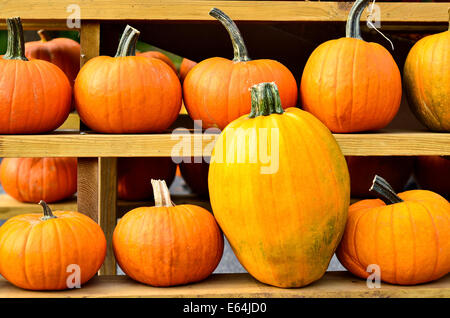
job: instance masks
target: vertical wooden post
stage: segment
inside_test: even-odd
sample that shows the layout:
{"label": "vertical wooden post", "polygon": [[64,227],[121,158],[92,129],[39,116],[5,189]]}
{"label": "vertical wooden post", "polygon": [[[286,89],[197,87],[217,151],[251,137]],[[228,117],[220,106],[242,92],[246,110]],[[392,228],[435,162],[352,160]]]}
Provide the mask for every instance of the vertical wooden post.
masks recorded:
{"label": "vertical wooden post", "polygon": [[[105,261],[99,272],[100,275],[116,275],[116,264],[112,248],[112,235],[116,222],[116,204],[117,182],[117,158],[78,158],[78,188],[77,192],[78,200],[77,202],[79,211],[87,215],[97,222],[98,222],[105,234],[107,241],[107,252]],[[81,50],[80,65],[82,66],[90,59],[99,55],[100,49],[100,25],[98,22],[82,21],[80,34]]]}

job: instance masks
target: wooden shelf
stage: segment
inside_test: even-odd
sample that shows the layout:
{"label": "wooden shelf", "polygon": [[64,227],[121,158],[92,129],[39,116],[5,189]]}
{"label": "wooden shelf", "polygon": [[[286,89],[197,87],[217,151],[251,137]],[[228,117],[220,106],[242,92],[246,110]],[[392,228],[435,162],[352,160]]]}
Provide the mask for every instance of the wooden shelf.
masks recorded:
{"label": "wooden shelf", "polygon": [[[190,0],[173,0],[169,1],[151,0],[130,0],[120,1],[99,0],[95,1],[87,0],[79,0],[76,4],[80,6],[82,20],[115,21],[180,21],[203,21],[214,20],[207,14],[212,7],[218,7],[228,14],[236,21],[336,21],[341,22],[346,21],[351,2],[291,1],[222,1]],[[0,20],[13,16],[20,16],[24,21],[24,26],[37,27],[40,20],[53,19],[52,23],[67,28],[64,24],[69,15],[67,8],[73,4],[73,0],[23,0],[19,1],[4,1],[0,3]],[[381,10],[381,21],[389,22],[448,23],[448,3],[377,3]],[[362,20],[366,19],[367,15],[363,13]]]}
{"label": "wooden shelf", "polygon": [[[179,134],[174,137],[171,133],[161,134],[132,134],[126,135],[66,132],[54,132],[49,134],[37,135],[0,135],[0,157],[134,157],[144,156],[165,157],[170,157],[175,146],[182,146],[194,156],[210,156],[210,143],[214,141],[217,135],[195,135],[187,133]],[[334,135],[340,146],[344,155],[369,156],[408,155],[450,155],[450,133],[416,132],[400,132],[361,133],[357,134],[338,134]]]}
{"label": "wooden shelf", "polygon": [[214,274],[203,282],[182,286],[163,288],[153,287],[138,283],[125,276],[97,276],[79,289],[47,292],[23,290],[12,285],[4,279],[0,277],[0,298],[85,298],[109,297],[158,298],[177,298],[181,297],[194,298],[239,298],[243,297],[258,298],[287,298],[292,297],[299,298],[363,298],[371,297],[378,298],[411,298],[450,297],[450,275],[432,283],[415,286],[396,286],[382,283],[379,289],[369,289],[366,285],[366,281],[359,279],[347,272],[327,272],[322,279],[306,287],[294,289],[284,289],[272,287],[261,283],[252,278],[249,274]]}

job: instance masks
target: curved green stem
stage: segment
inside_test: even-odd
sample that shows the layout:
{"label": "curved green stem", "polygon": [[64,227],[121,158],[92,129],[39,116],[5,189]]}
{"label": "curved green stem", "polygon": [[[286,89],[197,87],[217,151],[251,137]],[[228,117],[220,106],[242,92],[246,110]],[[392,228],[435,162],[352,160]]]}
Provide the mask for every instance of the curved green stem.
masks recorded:
{"label": "curved green stem", "polygon": [[123,33],[122,34],[119,44],[115,57],[135,56],[136,54],[136,45],[140,32],[136,29],[128,25],[127,25]]}
{"label": "curved green stem", "polygon": [[7,60],[21,60],[25,61],[29,60],[25,56],[25,51],[23,30],[21,22],[20,17],[14,17],[12,18],[7,18],[6,22],[8,30],[7,50],[3,58]]}
{"label": "curved green stem", "polygon": [[374,191],[376,195],[387,205],[403,202],[404,202],[395,192],[393,189],[386,180],[377,175],[376,175],[373,181],[373,183],[370,189],[370,191]]}
{"label": "curved green stem", "polygon": [[244,41],[240,32],[233,20],[229,17],[222,11],[214,7],[208,14],[220,21],[226,29],[230,36],[232,42],[234,53],[234,57],[233,61],[235,62],[250,61],[246,47]]}
{"label": "curved green stem", "polygon": [[360,26],[360,22],[361,16],[369,1],[370,0],[356,0],[351,9],[348,16],[346,27],[346,37],[353,38],[362,39],[361,35]]}
{"label": "curved green stem", "polygon": [[51,38],[47,31],[43,29],[41,29],[37,31],[38,34],[42,42],[46,42],[51,40]]}
{"label": "curved green stem", "polygon": [[41,220],[46,220],[58,217],[54,216],[49,206],[42,200],[39,202],[39,206],[40,205],[43,207],[44,215],[45,216],[41,217]]}
{"label": "curved green stem", "polygon": [[250,90],[251,90],[251,112],[249,115],[250,118],[254,118],[258,116],[267,116],[273,114],[282,114],[284,111],[281,104],[281,101],[278,89],[275,83],[271,82],[272,83],[260,83],[252,86]]}
{"label": "curved green stem", "polygon": [[173,202],[171,200],[170,193],[166,183],[164,180],[158,180],[152,179],[151,182],[153,190],[155,205],[157,207],[169,207],[174,206]]}

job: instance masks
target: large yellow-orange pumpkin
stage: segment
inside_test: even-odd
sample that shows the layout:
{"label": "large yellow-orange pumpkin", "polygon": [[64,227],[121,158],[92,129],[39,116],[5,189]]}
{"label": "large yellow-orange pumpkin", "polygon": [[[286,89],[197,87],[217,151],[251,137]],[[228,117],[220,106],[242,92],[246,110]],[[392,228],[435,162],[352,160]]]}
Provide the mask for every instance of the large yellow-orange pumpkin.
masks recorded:
{"label": "large yellow-orange pumpkin", "polygon": [[175,66],[171,59],[168,56],[161,52],[157,51],[149,51],[145,52],[141,52],[136,54],[136,56],[142,56],[159,59],[163,61],[172,68],[175,73],[177,73],[176,67]]}
{"label": "large yellow-orange pumpkin", "polygon": [[250,60],[243,40],[237,27],[233,21],[221,11],[215,8],[209,13],[224,25],[230,35],[234,50],[234,59],[230,60],[220,57],[209,58],[199,63],[190,70],[183,83],[183,95],[185,106],[190,116],[195,120],[202,120],[203,128],[216,127],[222,129],[231,121],[245,114],[250,113],[250,96],[248,91],[252,85],[262,82],[275,82],[279,89],[282,102],[284,108],[296,106],[298,92],[295,79],[291,72],[282,64],[271,59]]}
{"label": "large yellow-orange pumpkin", "polygon": [[357,0],[351,10],[348,18],[346,37],[325,42],[315,49],[307,61],[302,75],[300,91],[303,109],[310,112],[318,118],[333,132],[340,133],[364,131],[381,129],[391,122],[399,109],[402,93],[402,88],[400,72],[394,60],[389,52],[379,44],[366,42],[361,38],[359,24],[361,15],[369,0]]}
{"label": "large yellow-orange pumpkin", "polygon": [[21,288],[33,290],[60,290],[74,287],[78,283],[83,284],[95,275],[103,263],[106,253],[106,239],[99,225],[88,217],[78,212],[66,211],[57,211],[53,213],[44,201],[40,201],[44,208],[44,215],[36,213],[19,215],[8,219],[0,228],[0,274],[11,283]]}
{"label": "large yellow-orange pumpkin", "polygon": [[169,286],[185,284],[199,281],[204,279],[212,273],[220,261],[223,251],[223,236],[213,216],[206,210],[200,207],[192,205],[184,205],[174,206],[171,201],[169,191],[164,181],[158,180],[152,180],[155,197],[155,206],[137,208],[129,212],[118,222],[113,235],[113,248],[118,263],[124,272],[136,281],[155,286]]}
{"label": "large yellow-orange pumpkin", "polygon": [[448,201],[434,192],[423,190],[412,190],[401,193],[397,196],[392,188],[382,179],[377,176],[374,182],[373,189],[379,194],[382,199],[372,199],[359,201],[350,207],[347,224],[344,235],[337,251],[337,256],[340,262],[351,272],[359,277],[366,278],[372,273],[366,272],[368,265],[375,264],[379,266],[382,281],[393,284],[410,285],[424,283],[438,279],[450,272],[450,205]]}
{"label": "large yellow-orange pumpkin", "polygon": [[135,56],[135,45],[140,32],[131,27],[127,26],[122,36],[117,53],[115,57],[103,56],[96,57],[88,61],[81,69],[76,79],[74,88],[76,108],[83,122],[93,130],[106,133],[131,133],[160,132],[168,128],[176,119],[181,107],[181,84],[175,72],[165,63],[159,59],[140,56]]}
{"label": "large yellow-orange pumpkin", "polygon": [[422,189],[426,189],[440,194],[450,200],[450,157],[432,156],[421,156],[417,158],[415,168],[415,176],[417,181],[419,185]]}
{"label": "large yellow-orange pumpkin", "polygon": [[4,158],[0,167],[0,181],[5,192],[17,200],[23,202],[28,202],[37,203],[41,200],[51,203],[65,199],[74,195],[77,189],[77,158]]}
{"label": "large yellow-orange pumpkin", "polygon": [[275,83],[262,83],[252,87],[252,112],[232,122],[223,130],[214,147],[209,170],[209,192],[213,212],[239,261],[253,277],[264,283],[280,287],[301,287],[320,279],[325,272],[344,231],[350,197],[350,182],[345,158],[330,131],[314,116],[297,108],[282,109]]}
{"label": "large yellow-orange pumpkin", "polygon": [[71,106],[71,89],[69,81],[63,72],[54,64],[41,60],[28,60],[24,54],[24,43],[23,32],[20,17],[7,19],[8,33],[8,46],[6,54],[0,60],[0,134],[29,134],[49,132],[59,127],[68,117]]}
{"label": "large yellow-orange pumpkin", "polygon": [[139,157],[137,158],[118,158],[118,198],[125,200],[143,200],[153,198],[153,193],[152,186],[150,182],[151,179],[160,179],[165,181],[170,186],[174,179],[176,170],[176,165],[170,157]]}
{"label": "large yellow-orange pumpkin", "polygon": [[76,77],[80,68],[80,44],[72,39],[66,38],[60,38],[50,39],[45,30],[39,30],[38,33],[41,39],[40,41],[34,41],[25,43],[25,55],[29,58],[45,60],[57,65],[67,76],[72,87]]}
{"label": "large yellow-orange pumpkin", "polygon": [[450,35],[450,24],[449,30],[444,32],[422,38],[413,47],[409,53],[405,63],[403,77],[409,105],[415,115],[425,126],[434,131],[441,131],[450,132]]}

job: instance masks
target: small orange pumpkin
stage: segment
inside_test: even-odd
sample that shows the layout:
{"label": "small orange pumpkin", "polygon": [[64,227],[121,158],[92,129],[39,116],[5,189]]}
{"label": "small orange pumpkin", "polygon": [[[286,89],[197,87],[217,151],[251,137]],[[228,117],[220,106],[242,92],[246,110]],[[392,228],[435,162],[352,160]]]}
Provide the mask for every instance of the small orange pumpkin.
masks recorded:
{"label": "small orange pumpkin", "polygon": [[[44,211],[44,217],[39,213],[19,215],[8,219],[0,228],[0,274],[11,283],[21,288],[32,290],[60,290],[70,288],[77,283],[84,284],[95,275],[103,263],[106,253],[106,239],[99,225],[88,217],[78,212],[64,211],[52,212],[45,202],[41,201]],[[77,272],[80,276],[78,281]]]}
{"label": "small orange pumpkin", "polygon": [[68,79],[61,69],[49,62],[35,59],[28,60],[25,56],[23,32],[20,18],[7,18],[8,36],[8,46],[6,54],[0,58],[0,134],[31,134],[49,132],[59,127],[68,117],[71,107],[71,88]]}
{"label": "small orange pumpkin", "polygon": [[155,197],[155,206],[137,208],[127,213],[118,223],[113,234],[113,248],[118,263],[124,272],[136,281],[155,286],[172,286],[196,282],[207,278],[217,266],[222,256],[223,250],[223,236],[213,216],[206,210],[200,207],[192,205],[184,205],[174,206],[171,200],[168,188],[164,181],[158,180],[152,180],[153,190]]}
{"label": "small orange pumpkin", "polygon": [[199,63],[190,70],[183,83],[184,104],[189,114],[194,120],[202,120],[203,128],[216,127],[223,129],[230,122],[245,114],[250,114],[251,104],[249,90],[252,85],[263,82],[275,82],[278,87],[283,107],[286,108],[296,106],[298,94],[296,80],[290,71],[282,64],[274,60],[267,59],[255,60],[250,60],[242,37],[235,23],[224,13],[214,7],[209,14],[220,21],[225,27],[230,35],[234,50],[234,59],[230,60],[220,57],[209,58]]}
{"label": "small orange pumpkin", "polygon": [[381,129],[390,123],[398,111],[401,102],[402,88],[400,72],[391,54],[383,47],[376,43],[365,42],[361,37],[359,24],[361,15],[369,0],[357,0],[351,10],[347,22],[346,37],[325,42],[315,49],[309,58],[305,66],[302,77],[300,90],[303,109],[310,112],[323,122],[331,131],[337,133],[356,132]]}
{"label": "small orange pumpkin", "polygon": [[421,188],[430,190],[440,194],[450,200],[450,157],[434,156],[421,156],[417,158],[415,168],[415,177],[417,181]]}
{"label": "small orange pumpkin", "polygon": [[193,61],[186,58],[183,58],[181,65],[180,64],[179,76],[181,83],[183,83],[185,78],[189,72],[197,63]]}
{"label": "small orange pumpkin", "polygon": [[172,68],[175,73],[177,73],[176,67],[170,58],[166,55],[161,52],[157,51],[146,51],[148,52],[144,52],[136,53],[136,56],[143,56],[151,58],[155,58],[159,59],[163,61]]}
{"label": "small orange pumpkin", "polygon": [[135,45],[140,32],[127,25],[120,41],[118,50],[115,57],[103,56],[96,57],[90,60],[82,67],[76,79],[74,88],[76,107],[82,121],[93,130],[105,133],[131,133],[160,132],[165,130],[174,122],[178,115],[181,107],[181,84],[175,72],[165,63],[159,59],[140,56],[135,56]]}
{"label": "small orange pumpkin", "polygon": [[439,195],[433,192],[425,190],[411,190],[396,195],[394,191],[384,179],[376,175],[372,188],[382,199],[362,200],[350,206],[347,223],[343,237],[337,251],[337,257],[344,267],[358,277],[367,278],[371,273],[366,272],[368,265],[375,264],[379,266],[382,281],[394,284],[411,285],[429,282],[440,278],[450,272],[450,203]]}
{"label": "small orange pumpkin", "polygon": [[77,158],[4,158],[0,167],[0,178],[4,191],[17,200],[23,202],[37,203],[41,200],[51,203],[66,199],[74,195],[77,189]]}

